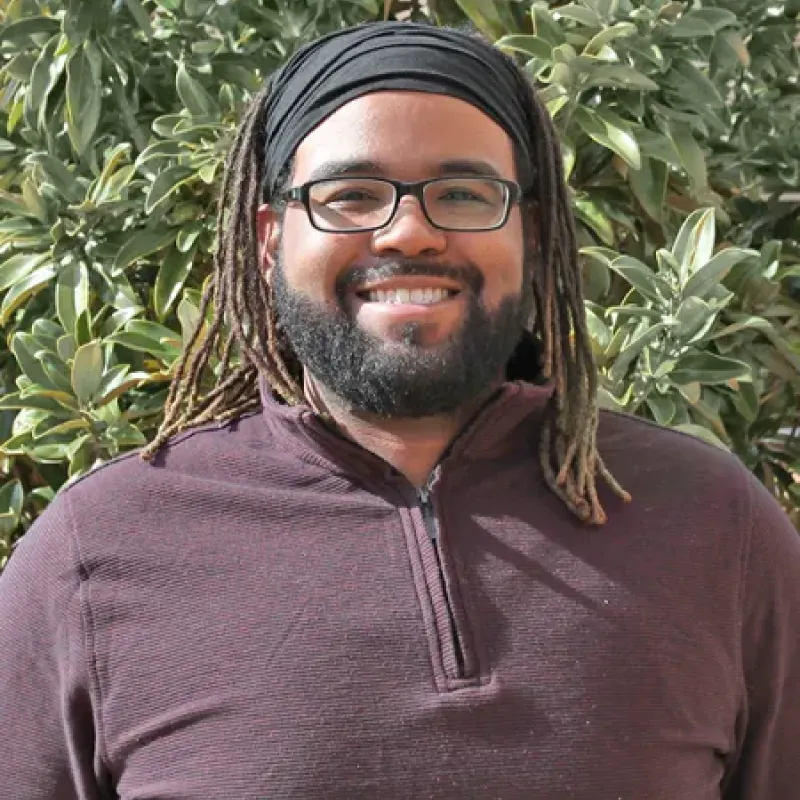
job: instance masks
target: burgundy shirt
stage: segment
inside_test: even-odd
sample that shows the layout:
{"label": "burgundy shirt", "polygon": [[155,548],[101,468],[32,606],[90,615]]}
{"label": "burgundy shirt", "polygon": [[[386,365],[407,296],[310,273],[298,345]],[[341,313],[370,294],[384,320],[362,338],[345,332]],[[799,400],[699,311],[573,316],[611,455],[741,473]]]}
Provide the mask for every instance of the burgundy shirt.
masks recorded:
{"label": "burgundy shirt", "polygon": [[309,411],[267,403],[264,412],[182,435],[150,466],[132,454],[108,464],[62,491],[18,547],[0,581],[0,794],[10,800],[317,800],[321,798],[549,800],[787,800],[800,797],[800,538],[766,491],[733,456],[703,443],[631,417],[603,412],[599,442],[607,463],[635,500],[627,506],[601,490],[610,521],[600,530],[580,524],[544,485],[536,454],[543,389],[509,383],[455,443],[424,497],[382,461],[324,428]]}

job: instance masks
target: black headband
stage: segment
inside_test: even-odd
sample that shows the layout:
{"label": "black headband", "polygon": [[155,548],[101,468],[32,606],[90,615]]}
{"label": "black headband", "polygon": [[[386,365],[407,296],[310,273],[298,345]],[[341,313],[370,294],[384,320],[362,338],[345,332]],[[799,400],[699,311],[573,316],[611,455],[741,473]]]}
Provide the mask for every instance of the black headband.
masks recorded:
{"label": "black headband", "polygon": [[268,198],[275,190],[278,177],[303,139],[325,119],[346,103],[362,95],[383,90],[406,90],[448,95],[466,101],[485,113],[506,131],[527,163],[520,166],[529,172],[532,162],[529,124],[518,70],[504,55],[491,45],[471,35],[454,30],[407,22],[374,22],[338,31],[318,39],[300,48],[273,77],[266,108],[266,159],[264,189]]}

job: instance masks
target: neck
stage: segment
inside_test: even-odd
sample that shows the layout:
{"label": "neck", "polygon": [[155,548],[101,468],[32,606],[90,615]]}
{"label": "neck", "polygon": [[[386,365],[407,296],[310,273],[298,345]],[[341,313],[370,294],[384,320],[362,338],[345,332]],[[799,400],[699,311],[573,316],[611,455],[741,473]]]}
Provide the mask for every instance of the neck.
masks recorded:
{"label": "neck", "polygon": [[327,391],[310,376],[304,378],[306,399],[314,410],[331,418],[339,431],[357,444],[381,458],[405,476],[415,486],[419,488],[425,485],[431,473],[449,446],[500,385],[493,385],[477,399],[450,413],[415,419],[389,419],[354,411],[333,394]]}

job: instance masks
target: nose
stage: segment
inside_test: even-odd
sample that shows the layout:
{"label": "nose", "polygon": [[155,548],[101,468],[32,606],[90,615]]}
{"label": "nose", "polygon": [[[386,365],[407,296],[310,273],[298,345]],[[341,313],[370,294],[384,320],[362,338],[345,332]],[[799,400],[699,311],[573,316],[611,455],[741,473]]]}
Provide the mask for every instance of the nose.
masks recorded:
{"label": "nose", "polygon": [[447,243],[445,232],[432,226],[427,219],[418,200],[408,196],[401,199],[394,216],[385,227],[379,229],[373,234],[372,247],[376,255],[387,254],[400,255],[411,258],[423,255],[441,254],[446,249]]}

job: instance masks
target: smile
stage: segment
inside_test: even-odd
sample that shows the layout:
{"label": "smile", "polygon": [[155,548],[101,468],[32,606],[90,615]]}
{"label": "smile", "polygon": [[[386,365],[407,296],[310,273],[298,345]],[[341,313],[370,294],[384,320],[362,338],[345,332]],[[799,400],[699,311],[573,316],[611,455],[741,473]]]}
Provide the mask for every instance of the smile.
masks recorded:
{"label": "smile", "polygon": [[401,288],[390,290],[373,290],[361,293],[360,296],[368,302],[375,303],[396,304],[431,305],[450,299],[458,293],[451,289],[427,287],[411,289]]}

